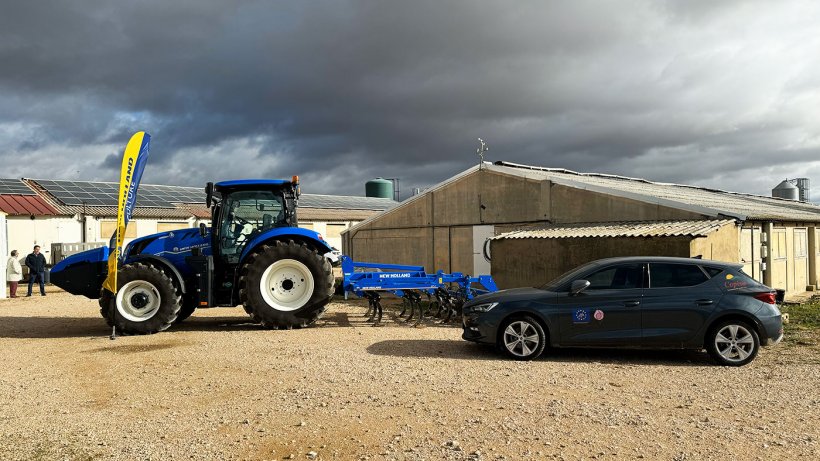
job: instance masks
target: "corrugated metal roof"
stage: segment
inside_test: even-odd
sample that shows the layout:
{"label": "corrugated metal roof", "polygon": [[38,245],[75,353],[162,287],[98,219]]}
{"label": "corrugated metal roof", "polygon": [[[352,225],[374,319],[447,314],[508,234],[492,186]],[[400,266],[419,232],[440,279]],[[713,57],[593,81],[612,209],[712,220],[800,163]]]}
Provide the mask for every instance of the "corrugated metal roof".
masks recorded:
{"label": "corrugated metal roof", "polygon": [[353,210],[367,210],[382,211],[396,206],[399,203],[387,198],[352,196],[341,196],[314,194],[302,194],[299,199],[299,208],[306,208],[342,209]]}
{"label": "corrugated metal roof", "polygon": [[304,208],[300,206],[297,212],[297,215],[300,221],[337,221],[341,222],[352,221],[360,221],[366,219],[379,213],[379,211],[373,210],[353,210],[331,209],[309,208]]}
{"label": "corrugated metal roof", "polygon": [[509,232],[492,238],[493,240],[510,239],[586,238],[591,237],[671,237],[676,236],[705,237],[724,226],[736,223],[735,220],[698,220],[694,221],[664,221],[642,222],[622,222],[614,223],[560,226]]}
{"label": "corrugated metal roof", "polygon": [[812,204],[777,198],[685,185],[654,182],[642,179],[594,173],[580,173],[563,169],[555,169],[504,162],[497,162],[486,167],[490,170],[538,180],[548,180],[555,183],[663,205],[692,211],[716,217],[729,216],[744,220],[748,219],[790,221],[820,221],[820,207]]}
{"label": "corrugated metal roof", "polygon": [[37,216],[50,215],[54,215],[58,214],[57,210],[51,206],[39,196],[33,195],[4,194],[0,196],[0,210],[10,215],[32,215]]}

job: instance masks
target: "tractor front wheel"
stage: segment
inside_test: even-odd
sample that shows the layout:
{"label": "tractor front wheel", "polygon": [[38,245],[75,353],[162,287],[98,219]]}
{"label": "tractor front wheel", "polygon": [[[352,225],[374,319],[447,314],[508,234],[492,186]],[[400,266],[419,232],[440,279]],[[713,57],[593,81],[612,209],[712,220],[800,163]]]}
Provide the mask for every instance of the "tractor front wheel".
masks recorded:
{"label": "tractor front wheel", "polygon": [[321,254],[305,245],[293,241],[283,242],[279,241],[271,245],[265,245],[249,257],[243,266],[240,281],[240,298],[246,311],[254,321],[266,328],[286,329],[304,327],[316,321],[324,311],[326,305],[332,297],[334,280],[330,263]]}
{"label": "tractor front wheel", "polygon": [[150,334],[165,330],[172,325],[177,318],[181,304],[181,297],[171,278],[163,271],[149,264],[135,263],[123,266],[119,271],[117,277],[118,293],[113,294],[103,288],[99,302],[101,314],[111,326],[115,326],[119,332],[126,334]]}

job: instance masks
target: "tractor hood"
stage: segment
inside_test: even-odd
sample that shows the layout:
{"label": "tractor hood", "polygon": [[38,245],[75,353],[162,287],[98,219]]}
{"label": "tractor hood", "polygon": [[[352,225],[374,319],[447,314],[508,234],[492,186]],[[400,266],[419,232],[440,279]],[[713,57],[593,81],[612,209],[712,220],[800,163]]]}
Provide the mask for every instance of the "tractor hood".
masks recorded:
{"label": "tractor hood", "polygon": [[50,276],[51,283],[72,294],[85,296],[92,299],[99,299],[103,281],[107,274],[107,262],[109,254],[109,248],[105,246],[72,255],[59,262],[51,269]]}

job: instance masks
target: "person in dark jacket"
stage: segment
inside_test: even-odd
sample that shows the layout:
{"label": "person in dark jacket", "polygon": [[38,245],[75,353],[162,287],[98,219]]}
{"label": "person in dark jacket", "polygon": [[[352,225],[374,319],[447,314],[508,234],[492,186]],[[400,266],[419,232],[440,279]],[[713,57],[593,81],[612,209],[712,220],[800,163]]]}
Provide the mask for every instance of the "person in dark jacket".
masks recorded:
{"label": "person in dark jacket", "polygon": [[33,284],[36,278],[39,282],[40,291],[42,296],[46,295],[44,286],[46,261],[44,255],[40,254],[40,245],[34,245],[33,252],[26,257],[25,264],[29,269],[29,276],[27,297],[31,297],[32,293]]}

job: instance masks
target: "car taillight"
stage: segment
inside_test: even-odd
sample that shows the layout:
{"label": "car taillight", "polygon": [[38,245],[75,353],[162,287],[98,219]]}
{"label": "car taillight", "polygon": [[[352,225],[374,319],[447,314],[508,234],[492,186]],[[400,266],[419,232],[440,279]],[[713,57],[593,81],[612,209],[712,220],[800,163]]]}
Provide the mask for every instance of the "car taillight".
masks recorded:
{"label": "car taillight", "polygon": [[768,304],[776,304],[775,295],[775,293],[771,292],[767,292],[765,293],[759,293],[754,295],[754,298]]}

